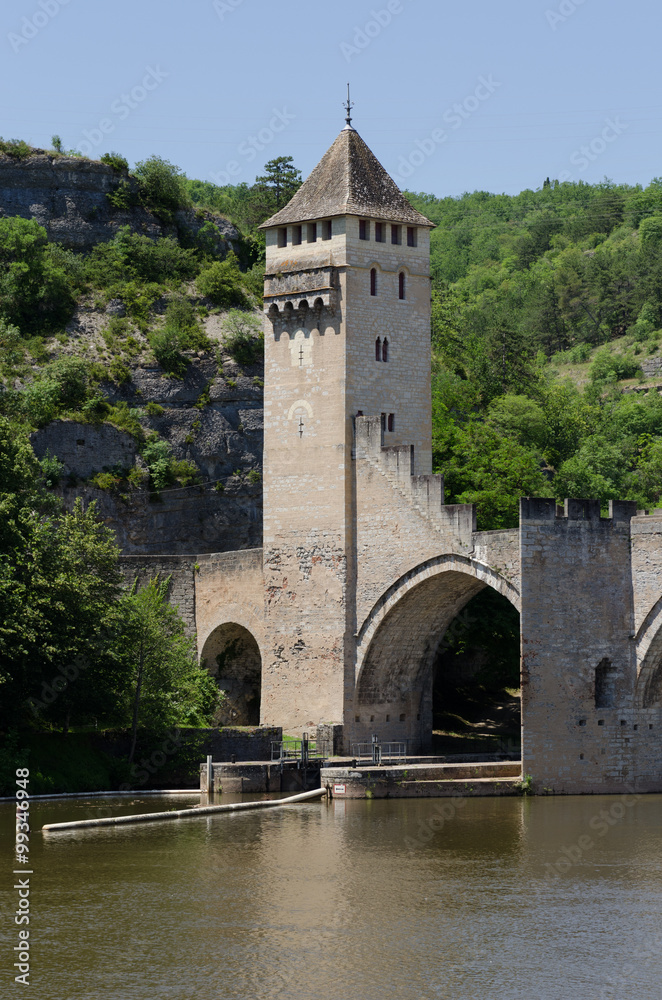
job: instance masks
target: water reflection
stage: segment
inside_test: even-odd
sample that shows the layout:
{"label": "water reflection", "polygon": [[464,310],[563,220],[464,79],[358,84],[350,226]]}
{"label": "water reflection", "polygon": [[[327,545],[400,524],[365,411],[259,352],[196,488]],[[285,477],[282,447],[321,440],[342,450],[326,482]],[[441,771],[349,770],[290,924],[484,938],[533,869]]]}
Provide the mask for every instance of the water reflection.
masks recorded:
{"label": "water reflection", "polygon": [[[658,1000],[662,944],[658,930],[662,897],[662,796],[645,796],[614,810],[621,796],[530,799],[470,799],[449,809],[448,800],[346,801],[304,803],[274,811],[238,813],[186,821],[48,836],[33,833],[33,995],[43,1000],[148,1000],[223,1000],[287,998],[302,1000],[408,1000],[412,998],[504,998]],[[100,803],[33,803],[33,823],[65,821]],[[151,799],[121,804],[121,812],[182,808],[184,803]],[[1,808],[3,846],[10,852],[13,813],[10,805]],[[10,930],[5,948],[15,943]]]}

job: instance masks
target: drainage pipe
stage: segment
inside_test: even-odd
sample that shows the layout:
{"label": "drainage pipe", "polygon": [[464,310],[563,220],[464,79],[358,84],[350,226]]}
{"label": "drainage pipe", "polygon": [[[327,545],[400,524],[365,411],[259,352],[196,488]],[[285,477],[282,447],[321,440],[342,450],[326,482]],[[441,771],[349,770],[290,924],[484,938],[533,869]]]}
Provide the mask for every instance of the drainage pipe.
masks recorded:
{"label": "drainage pipe", "polygon": [[49,824],[42,826],[42,833],[78,829],[145,823],[163,820],[190,819],[213,814],[265,808],[271,808],[322,797],[328,794],[326,788],[319,788],[282,799],[233,803],[215,806],[204,806],[181,810],[122,816]]}

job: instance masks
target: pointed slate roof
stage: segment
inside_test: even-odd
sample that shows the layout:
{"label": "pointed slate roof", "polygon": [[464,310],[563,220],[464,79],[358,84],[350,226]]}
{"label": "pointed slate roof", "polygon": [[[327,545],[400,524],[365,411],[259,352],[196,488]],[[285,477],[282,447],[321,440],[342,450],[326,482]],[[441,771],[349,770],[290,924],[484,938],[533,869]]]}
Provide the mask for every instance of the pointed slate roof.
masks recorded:
{"label": "pointed slate roof", "polygon": [[286,206],[260,225],[260,229],[334,216],[353,215],[412,225],[434,227],[433,223],[411,206],[392,179],[356,131],[350,126],[344,128],[322,159]]}

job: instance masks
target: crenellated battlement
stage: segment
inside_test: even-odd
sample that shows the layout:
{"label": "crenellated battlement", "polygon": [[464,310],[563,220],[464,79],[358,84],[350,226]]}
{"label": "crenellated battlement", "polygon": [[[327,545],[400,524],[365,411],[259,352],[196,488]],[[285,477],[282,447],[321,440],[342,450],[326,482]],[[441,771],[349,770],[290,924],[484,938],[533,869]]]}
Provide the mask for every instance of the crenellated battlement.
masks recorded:
{"label": "crenellated battlement", "polygon": [[607,518],[602,517],[600,501],[595,499],[583,499],[569,498],[565,500],[563,505],[558,505],[553,498],[520,498],[520,523],[557,521],[564,522],[601,522],[606,525],[612,522],[627,523],[637,514],[636,502],[617,500],[609,500],[609,513]]}

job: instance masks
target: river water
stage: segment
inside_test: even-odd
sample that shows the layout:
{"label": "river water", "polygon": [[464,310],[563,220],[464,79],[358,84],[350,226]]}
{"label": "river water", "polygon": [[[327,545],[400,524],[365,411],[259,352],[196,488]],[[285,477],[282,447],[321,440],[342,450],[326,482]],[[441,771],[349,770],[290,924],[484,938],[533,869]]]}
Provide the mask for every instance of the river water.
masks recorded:
{"label": "river water", "polygon": [[[97,799],[32,803],[30,901],[31,989],[9,981],[1,996],[30,996],[38,1000],[414,1000],[421,998],[500,1000],[659,1000],[662,991],[662,796],[310,802],[268,810],[120,828],[46,835],[37,832],[43,823],[97,816],[103,806]],[[12,886],[13,805],[2,804],[0,814],[5,875],[2,944],[7,971],[18,930],[11,921],[17,895]],[[138,798],[112,807],[115,814],[185,807],[181,799]]]}

